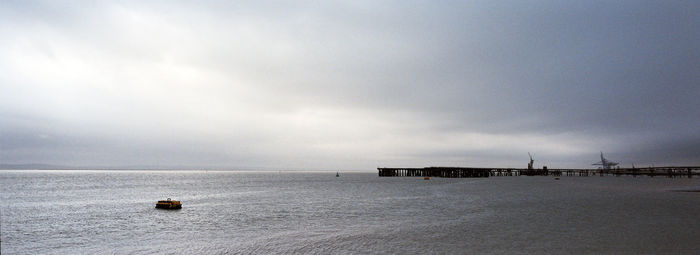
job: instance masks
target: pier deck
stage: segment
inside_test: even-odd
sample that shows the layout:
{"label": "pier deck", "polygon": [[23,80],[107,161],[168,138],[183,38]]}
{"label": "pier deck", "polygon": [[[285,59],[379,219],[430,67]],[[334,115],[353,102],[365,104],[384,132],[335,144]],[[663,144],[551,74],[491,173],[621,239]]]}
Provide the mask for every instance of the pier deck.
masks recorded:
{"label": "pier deck", "polygon": [[546,169],[506,168],[489,168],[467,167],[435,167],[413,168],[378,168],[378,175],[381,177],[433,177],[456,178],[472,178],[496,176],[517,176],[521,175],[536,176],[563,176],[591,176],[596,175],[603,176],[610,175],[619,176],[623,175],[644,176],[686,177],[690,178],[695,175],[700,175],[700,166],[672,166],[668,167],[627,168],[611,169]]}
{"label": "pier deck", "polygon": [[491,169],[481,168],[453,167],[426,167],[424,168],[378,168],[379,172],[379,176],[405,176],[428,177],[442,177],[457,178],[480,177],[489,177]]}

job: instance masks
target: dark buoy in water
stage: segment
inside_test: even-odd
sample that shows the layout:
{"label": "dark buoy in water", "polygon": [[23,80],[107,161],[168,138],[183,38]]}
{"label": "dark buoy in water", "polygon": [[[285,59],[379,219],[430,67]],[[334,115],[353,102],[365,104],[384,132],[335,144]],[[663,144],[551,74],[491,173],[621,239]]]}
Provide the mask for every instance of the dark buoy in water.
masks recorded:
{"label": "dark buoy in water", "polygon": [[337,172],[336,175],[336,177],[339,177],[339,172]]}

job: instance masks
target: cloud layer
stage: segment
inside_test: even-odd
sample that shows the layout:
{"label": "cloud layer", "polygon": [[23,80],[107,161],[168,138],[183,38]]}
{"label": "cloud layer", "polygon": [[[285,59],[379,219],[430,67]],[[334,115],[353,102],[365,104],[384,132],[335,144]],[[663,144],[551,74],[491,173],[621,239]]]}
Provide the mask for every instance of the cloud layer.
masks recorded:
{"label": "cloud layer", "polygon": [[137,165],[248,168],[339,169],[371,169],[378,166],[416,166],[439,165],[520,167],[527,162],[527,151],[535,152],[538,163],[556,167],[589,167],[601,151],[624,166],[652,164],[661,165],[700,164],[700,48],[700,3],[676,1],[573,1],[545,2],[506,1],[432,2],[419,1],[227,2],[104,2],[73,4],[49,2],[6,2],[0,3],[0,114],[0,163],[45,163],[69,165]]}

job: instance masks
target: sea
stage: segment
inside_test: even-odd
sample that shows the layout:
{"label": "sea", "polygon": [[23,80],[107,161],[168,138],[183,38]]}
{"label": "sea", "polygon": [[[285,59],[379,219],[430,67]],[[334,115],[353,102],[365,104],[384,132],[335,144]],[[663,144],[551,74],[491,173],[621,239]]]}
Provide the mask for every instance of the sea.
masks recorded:
{"label": "sea", "polygon": [[[562,177],[532,176],[464,178],[378,177],[377,172],[359,172],[341,171],[338,178],[335,171],[212,171],[2,170],[0,174],[0,247],[2,254],[696,254],[700,253],[700,192],[700,178],[683,178],[615,176]],[[178,200],[184,205],[180,210],[154,209],[156,201],[167,198]]]}

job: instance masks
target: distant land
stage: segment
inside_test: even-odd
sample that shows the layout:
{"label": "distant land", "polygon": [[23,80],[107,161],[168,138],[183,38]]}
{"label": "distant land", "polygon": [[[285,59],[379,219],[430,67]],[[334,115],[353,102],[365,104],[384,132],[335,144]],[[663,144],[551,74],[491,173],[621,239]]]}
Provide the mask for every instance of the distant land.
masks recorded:
{"label": "distant land", "polygon": [[73,169],[72,167],[56,165],[46,164],[0,164],[0,169],[5,170],[39,170],[60,169]]}
{"label": "distant land", "polygon": [[275,168],[253,167],[236,167],[214,166],[164,166],[142,165],[112,166],[82,166],[60,165],[36,163],[30,163],[26,164],[0,164],[0,170],[219,170],[242,171],[332,171],[334,172],[339,170],[344,171],[364,171],[362,170],[334,169],[313,169],[291,168]]}
{"label": "distant land", "polygon": [[114,166],[79,166],[63,165],[45,164],[31,163],[29,164],[0,164],[0,169],[5,170],[200,170],[198,169],[207,170],[221,170],[244,169],[249,169],[247,168],[237,168],[215,167],[202,167],[180,166],[154,166],[150,165]]}

